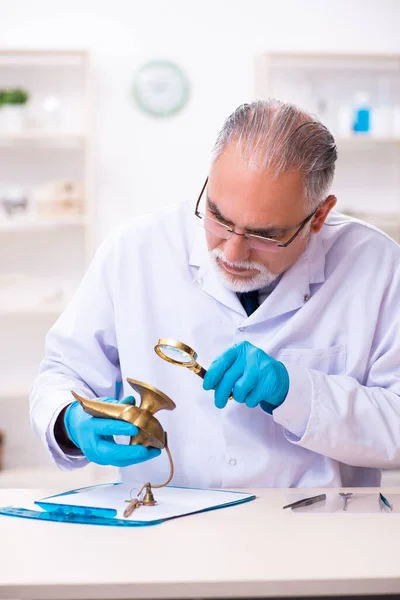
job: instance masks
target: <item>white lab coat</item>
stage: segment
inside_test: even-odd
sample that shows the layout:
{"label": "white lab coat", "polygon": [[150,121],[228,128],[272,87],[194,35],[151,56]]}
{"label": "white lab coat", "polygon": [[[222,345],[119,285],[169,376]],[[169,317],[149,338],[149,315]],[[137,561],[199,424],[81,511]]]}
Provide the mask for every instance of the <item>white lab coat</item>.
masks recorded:
{"label": "white lab coat", "polygon": [[[31,422],[61,469],[72,469],[86,464],[85,458],[65,455],[54,440],[53,427],[58,414],[71,400],[70,389],[92,398],[114,394],[116,380],[123,379],[123,396],[133,393],[124,378],[130,377],[152,384],[172,398],[178,407],[172,412],[160,411],[157,415],[167,433],[175,464],[174,485],[202,487],[253,487],[372,486],[380,484],[380,469],[400,467],[400,313],[399,246],[378,229],[333,212],[319,234],[313,235],[305,252],[284,275],[272,293],[249,318],[235,294],[222,286],[209,260],[204,232],[193,214],[193,205],[184,203],[170,210],[143,217],[113,232],[100,248],[73,300],[48,334],[46,355],[31,394]],[[202,390],[202,380],[189,370],[165,362],[152,350],[159,337],[177,338],[195,349],[204,368],[230,345],[247,340],[283,362],[289,370],[290,388],[286,401],[269,416],[259,407],[252,409],[232,401],[221,411],[214,406],[212,392]],[[167,479],[168,463],[165,451],[157,459],[121,470],[123,480],[157,483]]]}

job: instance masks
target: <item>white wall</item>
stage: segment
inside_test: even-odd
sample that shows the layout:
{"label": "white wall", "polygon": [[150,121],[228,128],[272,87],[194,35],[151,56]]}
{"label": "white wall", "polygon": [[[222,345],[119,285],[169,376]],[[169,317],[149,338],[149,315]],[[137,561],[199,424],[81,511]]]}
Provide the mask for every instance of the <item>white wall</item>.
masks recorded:
{"label": "white wall", "polygon": [[[99,238],[113,225],[129,217],[188,198],[195,198],[207,172],[210,149],[224,118],[239,104],[254,98],[254,56],[270,50],[317,51],[400,52],[400,0],[233,0],[142,0],[0,0],[0,47],[91,48],[93,56],[93,81],[95,97],[94,128],[95,135],[94,158],[96,217]],[[134,104],[130,93],[134,74],[143,62],[155,58],[165,58],[177,61],[189,76],[192,88],[190,104],[181,114],[163,121],[146,116]]]}

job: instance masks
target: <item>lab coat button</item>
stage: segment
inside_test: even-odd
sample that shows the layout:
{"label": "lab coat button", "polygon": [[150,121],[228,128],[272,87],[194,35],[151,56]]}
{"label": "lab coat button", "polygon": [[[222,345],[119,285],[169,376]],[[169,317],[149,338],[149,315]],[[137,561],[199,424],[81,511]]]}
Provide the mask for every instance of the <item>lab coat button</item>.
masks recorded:
{"label": "lab coat button", "polygon": [[246,328],[244,327],[239,327],[239,331],[242,332],[244,332]]}
{"label": "lab coat button", "polygon": [[229,463],[231,466],[235,466],[237,464],[237,460],[235,458],[231,458],[229,461]]}
{"label": "lab coat button", "polygon": [[310,296],[307,294],[305,294],[303,298],[304,302],[307,302],[309,300]]}
{"label": "lab coat button", "polygon": [[199,286],[202,286],[203,284],[203,280],[202,278],[198,278],[196,281]]}

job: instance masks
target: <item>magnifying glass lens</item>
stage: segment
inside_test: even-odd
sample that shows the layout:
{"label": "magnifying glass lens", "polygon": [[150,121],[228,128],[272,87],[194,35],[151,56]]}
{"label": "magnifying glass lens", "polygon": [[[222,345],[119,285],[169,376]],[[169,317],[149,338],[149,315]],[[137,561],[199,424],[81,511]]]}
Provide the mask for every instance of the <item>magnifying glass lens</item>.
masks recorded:
{"label": "magnifying glass lens", "polygon": [[181,349],[177,348],[173,346],[165,345],[159,345],[158,347],[162,354],[168,358],[177,362],[184,364],[189,364],[193,361],[193,357]]}

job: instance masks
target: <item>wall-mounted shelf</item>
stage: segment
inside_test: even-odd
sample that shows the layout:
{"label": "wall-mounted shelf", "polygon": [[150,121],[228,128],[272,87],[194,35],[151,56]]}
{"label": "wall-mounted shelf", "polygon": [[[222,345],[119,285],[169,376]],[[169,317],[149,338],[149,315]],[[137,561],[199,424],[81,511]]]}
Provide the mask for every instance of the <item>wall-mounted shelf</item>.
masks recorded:
{"label": "wall-mounted shelf", "polygon": [[358,212],[356,213],[350,210],[344,210],[343,212],[349,216],[366,222],[380,229],[385,230],[385,228],[400,228],[400,219],[397,213],[392,214],[390,213],[366,213]]}
{"label": "wall-mounted shelf", "polygon": [[87,224],[87,218],[83,215],[71,215],[73,216],[56,218],[54,217],[45,217],[41,218],[37,217],[27,217],[23,216],[0,220],[0,232],[28,232],[52,230],[61,228],[78,227],[85,227]]}
{"label": "wall-mounted shelf", "polygon": [[61,303],[36,304],[24,304],[18,305],[17,303],[12,305],[0,305],[0,317],[22,316],[31,317],[43,316],[58,317],[62,312],[66,305],[65,301]]}
{"label": "wall-mounted shelf", "polygon": [[[320,119],[334,135],[339,151],[332,191],[338,198],[337,209],[364,220],[372,215],[371,223],[400,242],[400,54],[383,54],[297,53],[270,52],[260,55],[256,61],[255,96],[261,99],[273,97],[297,105]],[[368,132],[355,132],[360,103],[369,107]]]}
{"label": "wall-mounted shelf", "polygon": [[11,146],[15,145],[22,146],[43,146],[68,148],[73,147],[83,147],[87,141],[87,136],[79,133],[59,132],[31,131],[25,131],[23,132],[10,134],[0,133],[0,146]]}
{"label": "wall-mounted shelf", "polygon": [[0,399],[4,398],[12,400],[23,399],[28,399],[30,392],[32,382],[22,382],[3,382],[0,386]]}
{"label": "wall-mounted shelf", "polygon": [[[0,472],[0,487],[50,485],[55,481],[64,482],[66,490],[78,481],[92,480],[91,470],[70,478],[55,468],[48,471],[49,460],[41,442],[34,437],[29,424],[28,399],[35,375],[43,358],[46,333],[64,309],[80,281],[92,254],[93,228],[91,131],[92,114],[90,56],[86,50],[32,50],[24,48],[0,48],[0,88],[24,88],[30,97],[16,118],[15,112],[0,107],[0,325],[3,350],[0,355],[0,428],[5,434],[4,459],[6,465],[19,468]],[[15,427],[15,417],[22,407],[24,412],[24,430]],[[44,469],[29,469],[31,465],[42,465]]]}
{"label": "wall-mounted shelf", "polygon": [[118,481],[118,473],[116,468],[96,465],[92,464],[80,469],[70,472],[62,471],[55,466],[44,466],[41,468],[6,468],[0,472],[0,488],[7,488],[11,489],[20,488],[32,489],[39,488],[48,488],[54,490],[65,491],[76,488],[105,483],[110,483]]}
{"label": "wall-mounted shelf", "polygon": [[336,142],[340,143],[359,144],[400,144],[400,137],[396,136],[391,137],[375,136],[367,134],[361,134],[357,135],[345,136],[334,135]]}
{"label": "wall-mounted shelf", "polygon": [[45,49],[31,49],[11,48],[0,49],[0,67],[14,68],[18,67],[25,68],[29,67],[58,68],[84,67],[86,63],[86,58],[88,51],[85,49],[55,49],[51,50]]}

